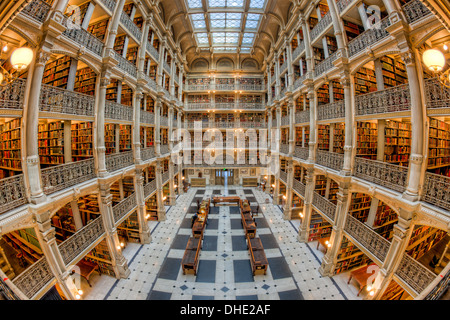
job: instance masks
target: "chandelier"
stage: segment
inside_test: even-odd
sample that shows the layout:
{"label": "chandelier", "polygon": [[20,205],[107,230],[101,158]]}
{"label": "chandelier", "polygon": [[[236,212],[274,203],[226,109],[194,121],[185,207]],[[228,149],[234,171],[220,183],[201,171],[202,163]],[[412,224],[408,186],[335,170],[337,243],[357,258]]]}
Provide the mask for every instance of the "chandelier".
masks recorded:
{"label": "chandelier", "polygon": [[424,51],[422,57],[423,63],[427,69],[431,71],[436,74],[437,78],[441,84],[447,88],[450,88],[450,68],[447,68],[447,70],[443,71],[446,63],[445,55],[439,50],[435,49],[429,49]]}
{"label": "chandelier", "polygon": [[[11,54],[10,58],[10,62],[12,67],[11,71],[6,70],[1,64],[0,67],[0,92],[3,91],[10,85],[19,77],[20,73],[27,69],[33,59],[33,52],[30,48],[26,47],[21,47],[14,50]],[[3,56],[5,55],[8,49],[8,45],[2,45],[0,56],[0,61],[2,64],[7,60]]]}

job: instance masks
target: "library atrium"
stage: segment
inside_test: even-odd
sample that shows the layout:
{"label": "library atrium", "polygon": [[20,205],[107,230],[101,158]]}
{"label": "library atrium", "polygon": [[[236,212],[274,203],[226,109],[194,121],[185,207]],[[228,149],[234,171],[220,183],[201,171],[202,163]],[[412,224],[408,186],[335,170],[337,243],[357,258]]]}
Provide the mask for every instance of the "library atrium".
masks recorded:
{"label": "library atrium", "polygon": [[421,0],[0,0],[0,300],[447,300],[450,275],[450,12],[447,1]]}

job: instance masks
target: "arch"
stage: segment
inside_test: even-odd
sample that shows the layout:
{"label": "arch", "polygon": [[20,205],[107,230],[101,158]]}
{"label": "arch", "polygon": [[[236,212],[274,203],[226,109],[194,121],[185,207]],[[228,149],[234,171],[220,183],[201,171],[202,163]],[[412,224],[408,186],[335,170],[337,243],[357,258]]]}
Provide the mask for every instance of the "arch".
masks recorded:
{"label": "arch", "polygon": [[235,64],[233,60],[230,58],[224,57],[217,60],[216,65],[217,70],[233,70],[235,66]]}
{"label": "arch", "polygon": [[196,58],[191,64],[191,69],[197,71],[208,70],[209,68],[209,61],[204,58]]}
{"label": "arch", "polygon": [[282,18],[283,17],[281,17],[277,14],[273,12],[267,12],[267,16],[272,17],[278,22],[279,28],[280,26],[283,30],[285,28],[285,24]]}
{"label": "arch", "polygon": [[180,11],[169,17],[167,22],[166,27],[168,30],[174,23],[176,18],[181,15],[185,15],[187,13],[183,11]]}
{"label": "arch", "polygon": [[59,48],[54,47],[49,51],[53,54],[59,54],[63,55],[68,56],[84,63],[90,68],[98,75],[102,72],[99,66],[94,64],[92,59],[88,59],[87,60],[86,55],[78,55],[78,53],[76,53]]}
{"label": "arch", "polygon": [[161,2],[158,3],[159,14],[163,22],[164,24],[165,22],[165,11],[163,6]]}
{"label": "arch", "polygon": [[192,32],[190,31],[186,31],[182,33],[178,35],[178,36],[175,40],[176,44],[179,46],[182,40],[187,36],[191,35],[192,38]]}
{"label": "arch", "polygon": [[353,75],[361,68],[366,64],[377,59],[387,55],[395,54],[399,54],[401,53],[399,49],[396,49],[390,48],[378,53],[374,55],[364,55],[365,58],[359,63],[350,70],[350,74]]}
{"label": "arch", "polygon": [[257,61],[255,59],[251,58],[245,58],[241,63],[241,69],[248,70],[257,70],[259,69],[259,65]]}

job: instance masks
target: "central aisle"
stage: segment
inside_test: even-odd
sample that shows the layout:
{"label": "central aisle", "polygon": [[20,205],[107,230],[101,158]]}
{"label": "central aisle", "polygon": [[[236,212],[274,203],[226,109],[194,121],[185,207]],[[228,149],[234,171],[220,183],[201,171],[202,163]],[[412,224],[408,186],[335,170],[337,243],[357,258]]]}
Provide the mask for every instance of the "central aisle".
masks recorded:
{"label": "central aisle", "polygon": [[[204,188],[192,188],[186,193],[178,197],[176,206],[170,207],[166,215],[166,221],[156,223],[152,231],[152,243],[143,246],[137,245],[123,254],[128,258],[131,273],[128,279],[112,280],[100,279],[85,299],[141,299],[162,300],[241,299],[256,300],[347,299],[334,281],[327,277],[321,277],[318,271],[320,264],[306,244],[297,242],[297,234],[292,224],[288,221],[283,220],[280,209],[272,205],[270,196],[255,188],[229,187],[212,186]],[[191,235],[191,217],[197,210],[197,199],[210,198],[214,195],[235,195],[249,200],[252,207],[259,205],[263,212],[256,216],[257,230],[256,236],[261,239],[269,264],[267,275],[252,276],[249,256],[238,206],[212,206],[204,234],[203,246],[199,256],[198,276],[182,274],[181,262],[188,239]],[[270,203],[265,203],[268,198]]]}

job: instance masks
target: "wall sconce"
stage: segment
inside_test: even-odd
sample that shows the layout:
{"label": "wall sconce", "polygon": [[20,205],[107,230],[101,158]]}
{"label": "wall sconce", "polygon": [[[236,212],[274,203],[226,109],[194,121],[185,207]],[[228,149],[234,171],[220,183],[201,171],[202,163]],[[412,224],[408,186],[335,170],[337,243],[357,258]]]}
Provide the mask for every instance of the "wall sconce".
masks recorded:
{"label": "wall sconce", "polygon": [[[10,73],[0,65],[0,91],[2,91],[9,85],[15,81],[18,77],[20,72],[28,68],[32,61],[34,56],[33,51],[29,48],[25,47],[21,47],[14,50],[11,55],[10,60],[11,64],[13,68],[16,72]],[[0,54],[4,53],[8,50],[8,46],[4,45]],[[0,56],[0,61],[3,60]]]}
{"label": "wall sconce", "polygon": [[422,57],[423,63],[426,68],[436,74],[437,77],[441,84],[447,88],[450,88],[450,68],[443,72],[442,71],[446,64],[446,60],[444,54],[440,50],[434,49],[429,49],[424,51]]}

